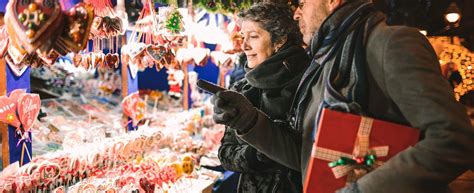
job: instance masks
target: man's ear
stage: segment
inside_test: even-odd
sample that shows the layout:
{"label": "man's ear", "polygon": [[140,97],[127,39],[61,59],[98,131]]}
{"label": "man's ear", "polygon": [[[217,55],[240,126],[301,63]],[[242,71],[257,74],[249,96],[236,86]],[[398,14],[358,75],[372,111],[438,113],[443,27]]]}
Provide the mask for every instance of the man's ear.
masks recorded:
{"label": "man's ear", "polygon": [[329,4],[327,4],[329,12],[332,12],[338,7],[342,4],[342,0],[327,0],[327,3]]}

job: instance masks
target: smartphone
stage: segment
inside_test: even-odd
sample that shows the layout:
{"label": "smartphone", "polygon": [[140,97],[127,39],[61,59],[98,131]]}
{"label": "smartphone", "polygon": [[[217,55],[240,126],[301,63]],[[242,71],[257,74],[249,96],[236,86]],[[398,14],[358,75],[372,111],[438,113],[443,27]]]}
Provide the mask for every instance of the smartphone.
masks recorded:
{"label": "smartphone", "polygon": [[226,89],[220,86],[213,83],[209,82],[205,80],[199,79],[197,82],[197,86],[201,89],[213,94],[215,94],[219,91],[221,91],[226,90]]}

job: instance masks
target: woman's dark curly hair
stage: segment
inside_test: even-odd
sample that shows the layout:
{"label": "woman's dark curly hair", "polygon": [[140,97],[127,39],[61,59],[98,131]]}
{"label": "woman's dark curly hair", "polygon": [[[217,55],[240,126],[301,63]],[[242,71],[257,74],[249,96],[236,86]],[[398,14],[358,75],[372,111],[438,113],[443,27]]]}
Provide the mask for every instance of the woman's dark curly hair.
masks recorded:
{"label": "woman's dark curly hair", "polygon": [[238,15],[240,24],[246,20],[252,21],[258,23],[262,28],[270,33],[272,44],[280,41],[287,37],[286,45],[291,44],[302,45],[302,35],[300,31],[299,27],[297,23],[293,18],[293,13],[287,4],[279,4],[267,2],[261,3],[255,4],[248,9],[240,12]]}

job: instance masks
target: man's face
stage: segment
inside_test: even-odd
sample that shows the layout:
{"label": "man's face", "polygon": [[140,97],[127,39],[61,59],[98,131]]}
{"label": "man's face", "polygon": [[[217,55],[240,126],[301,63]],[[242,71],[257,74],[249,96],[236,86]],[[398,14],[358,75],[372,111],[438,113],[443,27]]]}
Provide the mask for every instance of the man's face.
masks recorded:
{"label": "man's face", "polygon": [[294,14],[294,19],[298,21],[301,32],[303,35],[303,40],[306,45],[308,45],[315,32],[319,29],[322,23],[330,13],[328,9],[328,0],[301,0],[299,5]]}

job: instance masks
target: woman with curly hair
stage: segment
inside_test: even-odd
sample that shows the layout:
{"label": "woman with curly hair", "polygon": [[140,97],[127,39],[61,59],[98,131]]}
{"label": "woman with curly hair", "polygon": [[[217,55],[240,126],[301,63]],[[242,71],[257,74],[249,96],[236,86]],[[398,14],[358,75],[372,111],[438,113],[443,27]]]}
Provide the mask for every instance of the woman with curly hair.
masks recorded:
{"label": "woman with curly hair", "polygon": [[[239,13],[239,21],[241,28],[241,33],[244,38],[242,48],[247,58],[247,62],[245,66],[246,73],[245,78],[235,83],[231,88],[247,97],[252,103],[254,107],[264,112],[274,120],[281,120],[282,124],[286,123],[287,117],[295,91],[302,76],[310,61],[302,46],[302,37],[297,23],[293,20],[291,11],[287,5],[268,3],[258,3],[248,9]],[[301,174],[274,161],[237,137],[235,129],[226,126],[226,131],[219,149],[219,158],[224,169],[241,172],[238,187],[238,192],[245,193],[260,193],[275,192],[296,193],[302,191]]]}

